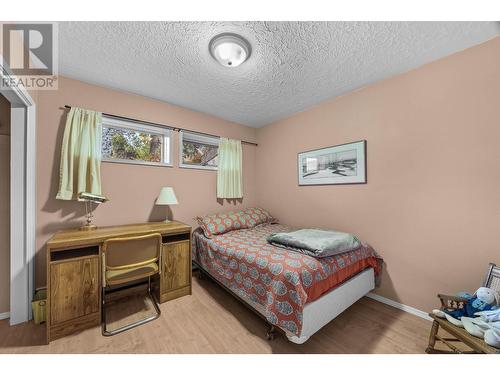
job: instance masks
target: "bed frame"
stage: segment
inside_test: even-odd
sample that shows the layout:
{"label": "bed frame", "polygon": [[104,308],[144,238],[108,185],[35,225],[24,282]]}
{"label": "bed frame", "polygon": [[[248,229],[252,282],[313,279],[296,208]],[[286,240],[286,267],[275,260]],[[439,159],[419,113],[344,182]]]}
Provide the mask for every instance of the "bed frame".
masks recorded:
{"label": "bed frame", "polygon": [[298,336],[280,327],[271,324],[266,320],[264,307],[258,304],[243,299],[220,282],[199,264],[193,259],[193,264],[197,267],[198,271],[197,273],[199,278],[207,276],[265,321],[269,327],[266,333],[267,340],[273,340],[278,332],[284,334],[288,340],[296,344],[303,344],[315,333],[324,326],[357,301],[375,288],[375,278],[373,268],[369,268],[362,271],[328,292],[316,300],[305,305],[303,313],[303,325],[301,335]]}

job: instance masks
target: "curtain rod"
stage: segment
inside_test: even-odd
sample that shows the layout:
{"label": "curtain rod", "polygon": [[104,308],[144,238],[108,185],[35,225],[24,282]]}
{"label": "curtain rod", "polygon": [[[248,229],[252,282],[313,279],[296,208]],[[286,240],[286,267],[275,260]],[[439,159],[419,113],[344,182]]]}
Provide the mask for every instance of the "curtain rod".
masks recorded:
{"label": "curtain rod", "polygon": [[[146,124],[159,127],[166,128],[170,129],[174,131],[184,131],[197,134],[220,138],[220,136],[208,133],[196,131],[178,127],[166,125],[163,124],[146,121],[141,120],[133,118],[116,115],[102,112],[104,113],[101,113],[105,116],[117,119],[129,121]],[[258,146],[257,143],[241,140],[243,144]],[[68,105],[63,106],[68,109],[71,109],[72,107]]]}

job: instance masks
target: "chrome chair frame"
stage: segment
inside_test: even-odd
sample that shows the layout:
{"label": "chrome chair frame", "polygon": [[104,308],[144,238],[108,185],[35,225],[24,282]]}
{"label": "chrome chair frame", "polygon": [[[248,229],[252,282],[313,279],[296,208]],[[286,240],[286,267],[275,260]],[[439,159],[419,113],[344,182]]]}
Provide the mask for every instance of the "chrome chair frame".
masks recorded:
{"label": "chrome chair frame", "polygon": [[[147,294],[155,310],[155,314],[112,330],[107,330],[106,315],[106,275],[105,277],[106,269],[105,255],[106,241],[104,243],[102,255],[102,266],[103,274],[102,291],[101,326],[102,336],[113,336],[157,319],[161,314],[157,299],[151,291],[151,275],[148,276],[147,285]],[[129,240],[152,237],[159,236],[160,245],[158,257],[158,262],[159,268],[158,273],[161,273],[161,252],[162,254],[161,245],[161,234],[154,234],[152,235],[148,235],[131,237],[127,237],[116,239],[110,239],[115,241],[120,240]],[[126,287],[124,289],[140,285],[144,285],[146,283],[142,283]]]}

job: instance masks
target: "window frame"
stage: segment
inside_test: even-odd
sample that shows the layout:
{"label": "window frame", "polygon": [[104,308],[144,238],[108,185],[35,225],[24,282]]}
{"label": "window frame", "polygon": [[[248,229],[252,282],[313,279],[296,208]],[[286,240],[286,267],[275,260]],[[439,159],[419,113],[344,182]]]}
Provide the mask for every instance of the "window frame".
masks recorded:
{"label": "window frame", "polygon": [[[207,135],[199,134],[198,133],[181,130],[179,133],[179,162],[178,164],[179,168],[210,170],[217,171],[218,167],[187,164],[183,163],[183,149],[184,133],[188,133],[192,137],[198,138],[200,143],[210,145],[216,145],[218,150],[219,144],[219,137]],[[217,151],[217,156],[219,155]]]}
{"label": "window frame", "polygon": [[[119,119],[104,115],[102,117],[102,127],[113,128],[123,130],[131,130],[150,134],[159,135],[163,137],[161,156],[162,160],[161,162],[157,162],[125,159],[102,157],[102,162],[125,164],[142,165],[160,167],[173,167],[172,136],[173,132],[172,129],[146,124],[139,121]],[[168,158],[168,162],[164,161],[167,156]],[[102,152],[102,142],[101,140],[101,154]]]}

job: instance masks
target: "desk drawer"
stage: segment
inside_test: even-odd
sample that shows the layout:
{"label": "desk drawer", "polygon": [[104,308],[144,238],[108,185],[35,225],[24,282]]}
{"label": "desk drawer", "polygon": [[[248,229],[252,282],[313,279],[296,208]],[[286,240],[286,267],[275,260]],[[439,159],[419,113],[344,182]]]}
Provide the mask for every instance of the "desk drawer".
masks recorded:
{"label": "desk drawer", "polygon": [[56,324],[80,317],[99,312],[100,303],[99,296],[99,256],[87,256],[89,257],[78,258],[74,260],[67,260],[50,263],[50,318],[51,324]]}

